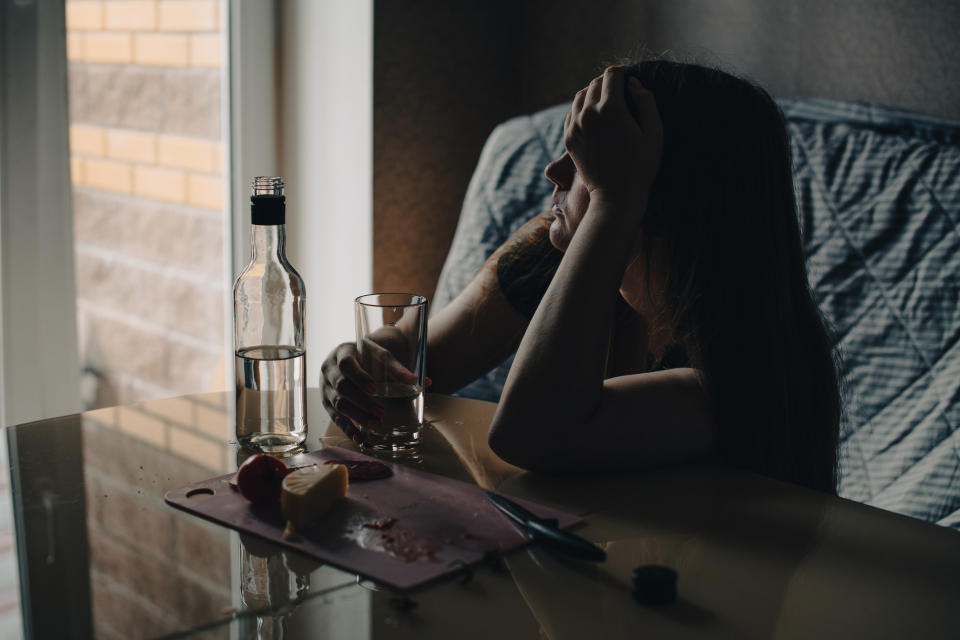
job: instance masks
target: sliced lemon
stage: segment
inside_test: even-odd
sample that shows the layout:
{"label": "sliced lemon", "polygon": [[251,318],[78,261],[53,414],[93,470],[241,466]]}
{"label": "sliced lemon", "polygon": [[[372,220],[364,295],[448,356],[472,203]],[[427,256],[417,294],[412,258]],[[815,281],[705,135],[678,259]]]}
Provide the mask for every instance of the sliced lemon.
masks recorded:
{"label": "sliced lemon", "polygon": [[281,507],[284,517],[299,531],[306,530],[318,524],[323,515],[338,501],[346,495],[348,484],[348,468],[340,464],[304,468],[296,470],[286,476],[282,484]]}

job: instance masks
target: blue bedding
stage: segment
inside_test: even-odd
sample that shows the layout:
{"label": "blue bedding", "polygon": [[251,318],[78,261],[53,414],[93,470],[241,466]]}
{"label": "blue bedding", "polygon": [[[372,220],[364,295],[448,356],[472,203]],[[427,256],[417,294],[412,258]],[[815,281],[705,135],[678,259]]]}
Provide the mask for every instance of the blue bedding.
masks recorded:
{"label": "blue bedding", "polygon": [[[811,285],[823,313],[834,328],[843,363],[845,414],[841,429],[840,496],[960,529],[960,210],[960,125],[869,105],[821,100],[780,100],[791,139],[797,193]],[[467,283],[490,254],[532,215],[549,209],[552,186],[542,175],[545,164],[562,153],[562,125],[567,105],[559,105],[531,115],[512,119],[497,127],[485,145],[465,199],[459,223],[433,302],[434,312],[447,304]],[[497,401],[512,357],[459,393],[467,396]]]}

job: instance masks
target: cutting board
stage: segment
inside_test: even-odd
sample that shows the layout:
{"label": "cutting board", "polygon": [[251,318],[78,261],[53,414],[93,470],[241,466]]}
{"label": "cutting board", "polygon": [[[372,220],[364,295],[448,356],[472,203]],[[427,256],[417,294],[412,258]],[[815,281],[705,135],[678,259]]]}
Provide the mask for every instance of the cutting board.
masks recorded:
{"label": "cutting board", "polygon": [[[391,468],[394,474],[388,478],[350,484],[346,499],[335,505],[318,526],[292,540],[283,540],[284,520],[277,507],[266,509],[253,507],[229,482],[233,474],[218,477],[167,492],[164,500],[173,507],[244,533],[255,535],[323,562],[397,589],[409,589],[476,564],[490,551],[509,551],[527,542],[526,536],[488,501],[481,487],[378,459]],[[378,460],[359,453],[336,447],[328,448],[292,457],[284,461],[288,467],[300,467],[332,460]],[[540,517],[557,519],[561,528],[567,528],[582,521],[575,516],[519,499],[514,500]]]}

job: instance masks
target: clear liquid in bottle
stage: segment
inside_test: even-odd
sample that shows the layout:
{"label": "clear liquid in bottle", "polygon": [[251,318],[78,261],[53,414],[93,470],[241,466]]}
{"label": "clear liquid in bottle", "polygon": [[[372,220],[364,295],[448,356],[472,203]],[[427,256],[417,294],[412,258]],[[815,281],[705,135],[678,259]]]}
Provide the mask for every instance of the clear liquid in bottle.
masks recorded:
{"label": "clear liquid in bottle", "polygon": [[241,445],[270,453],[280,453],[297,448],[304,441],[306,430],[305,363],[305,352],[289,346],[263,345],[236,350],[237,420],[237,437]]}

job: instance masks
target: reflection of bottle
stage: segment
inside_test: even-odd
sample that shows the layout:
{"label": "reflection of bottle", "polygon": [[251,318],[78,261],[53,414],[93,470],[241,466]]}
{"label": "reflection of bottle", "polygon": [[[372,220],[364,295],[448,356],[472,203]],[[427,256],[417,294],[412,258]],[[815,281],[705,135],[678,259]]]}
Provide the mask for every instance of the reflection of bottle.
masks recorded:
{"label": "reflection of bottle", "polygon": [[281,452],[300,446],[306,435],[306,393],[304,323],[305,291],[303,280],[285,257],[285,202],[282,179],[276,177],[257,177],[254,181],[251,202],[251,260],[234,285],[237,438],[242,445],[269,452]]}
{"label": "reflection of bottle", "polygon": [[309,572],[301,575],[288,568],[285,556],[280,553],[279,548],[250,536],[240,535],[241,544],[240,555],[241,578],[240,589],[241,601],[244,609],[257,612],[256,618],[246,618],[248,623],[255,623],[256,629],[241,625],[241,637],[254,637],[263,640],[284,638],[286,632],[286,620],[293,610],[295,602],[309,591]]}

